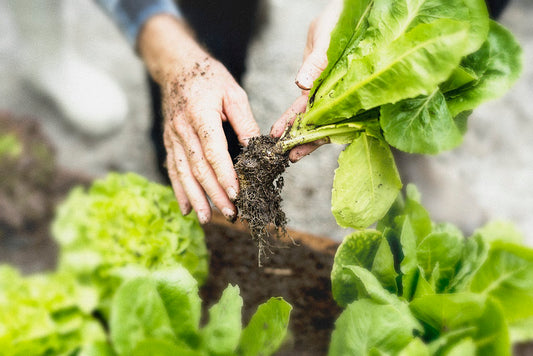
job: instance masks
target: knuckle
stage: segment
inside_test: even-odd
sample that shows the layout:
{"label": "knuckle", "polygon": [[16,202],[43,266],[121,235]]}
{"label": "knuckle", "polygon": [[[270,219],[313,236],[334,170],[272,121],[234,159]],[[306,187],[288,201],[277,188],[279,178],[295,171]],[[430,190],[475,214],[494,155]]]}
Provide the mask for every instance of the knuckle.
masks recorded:
{"label": "knuckle", "polygon": [[240,86],[239,87],[238,85],[234,87],[234,95],[238,100],[247,101],[248,101],[248,95],[246,91]]}
{"label": "knuckle", "polygon": [[201,184],[204,183],[207,177],[209,171],[207,166],[203,160],[200,162],[198,162],[191,167],[193,176],[198,180]]}

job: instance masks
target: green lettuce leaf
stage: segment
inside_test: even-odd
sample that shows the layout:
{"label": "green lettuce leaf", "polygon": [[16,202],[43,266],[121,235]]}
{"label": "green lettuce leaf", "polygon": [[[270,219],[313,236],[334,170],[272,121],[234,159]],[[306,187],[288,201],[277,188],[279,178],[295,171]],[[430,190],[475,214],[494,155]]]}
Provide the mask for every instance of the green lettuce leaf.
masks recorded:
{"label": "green lettuce leaf", "polygon": [[[441,19],[428,24],[420,24],[394,41],[388,46],[378,48],[365,57],[352,59],[346,74],[331,91],[322,97],[316,97],[313,105],[301,118],[303,125],[322,125],[338,122],[340,118],[349,118],[356,115],[361,110],[368,110],[384,104],[393,103],[403,99],[433,92],[440,83],[447,79],[465,54],[465,42],[468,26],[460,21]],[[295,130],[300,125],[295,125]]]}
{"label": "green lettuce leaf", "polygon": [[477,348],[475,344],[472,339],[469,337],[464,339],[463,339],[451,347],[445,354],[447,356],[466,356],[470,355],[474,356],[474,355],[478,354]]}
{"label": "green lettuce leaf", "polygon": [[390,304],[382,304],[370,299],[361,299],[350,304],[342,313],[335,323],[335,329],[332,334],[330,346],[328,354],[332,356],[343,355],[396,354],[407,346],[413,339],[413,330],[417,327],[417,323],[408,311],[400,310],[395,306]]}
{"label": "green lettuce leaf", "polygon": [[521,48],[511,33],[501,25],[491,20],[490,27],[487,41],[480,50],[466,58],[463,65],[473,70],[480,78],[471,84],[452,91],[446,94],[449,109],[453,117],[461,112],[473,109],[482,103],[499,97],[506,93],[518,78],[521,71],[522,65]]}
{"label": "green lettuce leaf", "polygon": [[411,153],[434,154],[454,148],[462,142],[462,134],[449,110],[444,95],[437,89],[428,96],[421,96],[416,98],[403,100],[395,104],[388,104],[381,107],[380,123],[383,129],[385,138],[389,144],[405,152]]}
{"label": "green lettuce leaf", "polygon": [[340,306],[345,306],[357,299],[358,295],[356,287],[356,277],[344,267],[349,266],[359,266],[370,269],[380,245],[382,238],[381,233],[371,230],[357,231],[345,237],[335,254],[331,275],[332,291],[333,297]]}
{"label": "green lettuce leaf", "polygon": [[25,277],[12,267],[0,266],[0,353],[7,355],[18,355],[71,354],[79,350],[84,346],[99,341],[105,341],[105,334],[103,328],[92,318],[91,314],[95,309],[98,301],[96,291],[80,285],[73,276],[63,273],[57,273],[37,274]]}
{"label": "green lettuce leaf", "polygon": [[292,307],[285,301],[281,298],[271,298],[265,303],[261,304],[242,333],[239,348],[239,354],[245,356],[268,356],[274,354],[282,344],[287,334],[290,314]]}
{"label": "green lettuce leaf", "polygon": [[155,355],[160,356],[198,356],[203,355],[197,351],[186,348],[187,347],[180,346],[168,341],[160,339],[144,339],[136,344],[136,348],[132,351],[131,356],[151,356]]}
{"label": "green lettuce leaf", "polygon": [[332,211],[338,224],[344,227],[365,228],[384,216],[395,199],[401,187],[401,182],[390,150],[387,144],[382,140],[366,134],[362,135],[354,141],[339,155],[339,167],[335,173],[332,195]]}
{"label": "green lettuce leaf", "polygon": [[218,303],[212,306],[209,311],[209,321],[202,331],[205,347],[212,355],[225,355],[235,352],[241,336],[242,326],[241,312],[243,303],[238,286],[229,285],[224,291]]}
{"label": "green lettuce leaf", "polygon": [[165,309],[170,319],[171,326],[174,333],[177,337],[191,347],[195,347],[199,344],[199,339],[198,335],[201,316],[201,300],[198,295],[198,283],[188,271],[183,267],[177,266],[171,269],[161,270],[152,273],[151,278],[155,281],[157,291],[165,307]]}
{"label": "green lettuce leaf", "polygon": [[111,173],[105,179],[95,181],[87,192],[80,187],[74,189],[59,207],[52,225],[52,232],[55,239],[60,244],[59,270],[76,274],[80,280],[97,286],[100,290],[103,309],[109,304],[114,291],[121,283],[121,269],[134,266],[155,270],[183,264],[201,284],[206,280],[208,268],[207,252],[203,231],[195,215],[182,216],[172,190],[168,187],[153,183],[135,174],[121,174]]}
{"label": "green lettuce leaf", "polygon": [[521,330],[526,321],[533,319],[533,250],[523,246],[497,240],[491,243],[487,258],[473,276],[470,285],[470,291],[494,298],[502,307],[506,320],[509,324],[513,341],[524,341],[520,336],[531,335],[531,330]]}
{"label": "green lettuce leaf", "polygon": [[[444,228],[439,231],[438,229],[426,236],[417,246],[417,260],[419,265],[422,269],[427,279],[435,278],[435,287],[437,292],[442,292],[446,290],[455,275],[457,267],[463,255],[464,238],[461,232],[455,228],[451,229]],[[435,271],[439,275],[434,275]]]}
{"label": "green lettuce leaf", "polygon": [[[366,31],[368,26],[367,19],[374,2],[373,0],[344,0],[344,6],[336,25],[331,34],[330,43],[327,52],[328,64],[324,70],[314,83],[310,93],[310,104],[313,102],[318,89],[327,87],[336,83],[346,72],[348,64],[348,55],[354,52]],[[324,92],[328,89],[320,89]]]}
{"label": "green lettuce leaf", "polygon": [[139,343],[147,339],[161,340],[173,344],[178,345],[178,340],[174,334],[169,316],[166,311],[164,302],[158,292],[156,282],[148,276],[134,278],[124,282],[116,292],[111,309],[110,324],[110,335],[113,346],[119,355],[131,355],[137,347]]}

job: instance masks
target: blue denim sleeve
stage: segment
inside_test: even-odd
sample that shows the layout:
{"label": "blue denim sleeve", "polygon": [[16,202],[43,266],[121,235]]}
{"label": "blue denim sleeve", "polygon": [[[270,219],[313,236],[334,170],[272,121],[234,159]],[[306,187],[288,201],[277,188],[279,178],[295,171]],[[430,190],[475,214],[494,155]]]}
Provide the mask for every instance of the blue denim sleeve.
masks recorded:
{"label": "blue denim sleeve", "polygon": [[181,17],[180,12],[173,0],[95,0],[121,29],[130,44],[134,47],[136,43],[137,37],[144,23],[152,16],[158,14],[169,14],[177,17]]}

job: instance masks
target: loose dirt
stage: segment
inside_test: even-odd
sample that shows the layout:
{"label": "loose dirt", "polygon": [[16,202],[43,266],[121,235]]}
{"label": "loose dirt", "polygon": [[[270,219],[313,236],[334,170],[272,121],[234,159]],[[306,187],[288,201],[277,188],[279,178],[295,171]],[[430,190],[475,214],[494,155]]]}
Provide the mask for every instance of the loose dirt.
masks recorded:
{"label": "loose dirt", "polygon": [[259,136],[251,139],[248,145],[238,157],[235,166],[240,186],[240,191],[235,204],[238,210],[238,215],[240,219],[248,223],[252,238],[258,244],[258,261],[261,266],[262,259],[270,254],[270,240],[272,230],[276,232],[278,236],[284,236],[286,232],[287,219],[281,207],[281,191],[283,187],[283,179],[282,174],[289,165],[288,155],[284,154],[278,150],[275,144],[277,140],[268,136]]}

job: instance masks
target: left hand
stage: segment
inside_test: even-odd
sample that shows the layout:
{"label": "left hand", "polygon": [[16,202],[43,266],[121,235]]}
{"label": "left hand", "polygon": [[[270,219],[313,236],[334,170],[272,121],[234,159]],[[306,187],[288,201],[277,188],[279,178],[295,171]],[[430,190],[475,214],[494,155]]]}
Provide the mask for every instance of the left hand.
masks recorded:
{"label": "left hand", "polygon": [[[270,134],[273,137],[280,137],[289,125],[290,127],[298,115],[305,112],[307,104],[309,93],[314,81],[318,78],[327,66],[328,62],[327,55],[331,34],[338,20],[343,8],[343,0],[330,0],[324,11],[316,18],[311,23],[308,32],[306,46],[304,50],[303,62],[296,76],[295,83],[302,91],[302,95],[296,99],[286,112],[273,124]],[[328,140],[320,140],[298,146],[291,150],[289,157],[292,162],[296,162],[304,156],[310,153],[323,144]]]}

